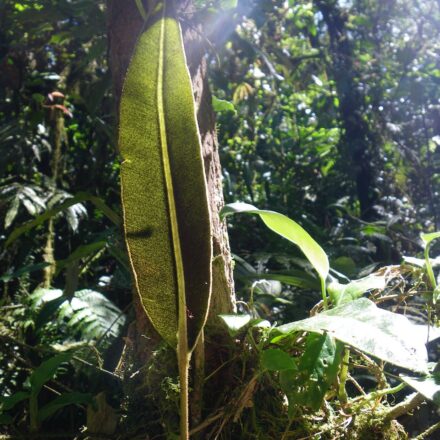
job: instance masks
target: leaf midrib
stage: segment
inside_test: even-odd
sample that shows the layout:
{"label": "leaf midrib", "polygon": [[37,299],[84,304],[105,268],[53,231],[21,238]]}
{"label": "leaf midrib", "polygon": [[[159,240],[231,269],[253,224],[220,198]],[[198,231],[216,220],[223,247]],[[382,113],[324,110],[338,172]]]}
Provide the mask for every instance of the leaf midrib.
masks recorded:
{"label": "leaf midrib", "polygon": [[186,312],[185,283],[184,271],[180,241],[176,208],[174,196],[174,192],[168,148],[166,129],[165,111],[163,94],[164,78],[165,40],[165,26],[167,21],[164,8],[161,22],[158,71],[157,91],[158,117],[163,166],[169,212],[170,216],[170,224],[174,254],[174,259],[176,272],[178,295],[178,344],[181,350],[188,352]]}

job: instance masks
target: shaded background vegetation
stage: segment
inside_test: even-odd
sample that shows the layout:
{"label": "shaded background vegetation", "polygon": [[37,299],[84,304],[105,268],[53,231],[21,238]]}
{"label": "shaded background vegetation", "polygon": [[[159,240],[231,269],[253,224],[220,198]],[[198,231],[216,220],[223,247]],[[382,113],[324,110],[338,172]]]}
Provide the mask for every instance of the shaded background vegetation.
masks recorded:
{"label": "shaded background vegetation", "polygon": [[[272,1],[242,0],[232,10],[227,2],[201,2],[196,19],[209,21],[210,33],[205,36],[224,176],[224,192],[227,202],[239,200],[286,214],[303,225],[330,255],[332,267],[351,278],[366,274],[381,265],[401,262],[402,255],[421,253],[419,234],[440,228],[439,182],[440,176],[440,48],[437,36],[440,25],[440,2],[434,0]],[[37,364],[77,344],[75,359],[40,396],[40,404],[49,404],[58,393],[83,393],[50,420],[55,427],[67,426],[74,432],[87,421],[82,406],[90,396],[106,390],[107,400],[117,402],[121,394],[118,360],[127,323],[132,319],[130,277],[117,217],[120,212],[117,151],[115,144],[116,122],[107,54],[105,2],[86,0],[4,1],[0,3],[0,262],[1,266],[0,389],[3,397],[20,391]],[[249,286],[256,272],[304,270],[308,265],[256,221],[236,218],[230,229],[239,299],[248,300]],[[273,283],[259,298],[260,314],[280,321],[306,316],[319,294],[299,295],[296,288]],[[10,418],[3,416],[2,422],[14,424],[12,430],[23,432],[29,423],[24,399]],[[10,243],[5,242],[13,231],[32,219],[38,219],[34,227]],[[46,222],[39,216],[48,212],[53,214]]]}

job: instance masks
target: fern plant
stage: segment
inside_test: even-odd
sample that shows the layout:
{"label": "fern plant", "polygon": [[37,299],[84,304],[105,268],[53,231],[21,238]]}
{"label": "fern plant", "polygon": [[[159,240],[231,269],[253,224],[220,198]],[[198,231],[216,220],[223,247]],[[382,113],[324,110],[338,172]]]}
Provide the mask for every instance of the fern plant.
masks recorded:
{"label": "fern plant", "polygon": [[64,334],[67,340],[79,340],[93,341],[106,339],[111,343],[111,339],[119,335],[125,322],[125,315],[115,304],[99,292],[88,289],[76,291],[72,298],[67,298],[60,289],[49,289],[39,288],[30,295],[29,300],[31,308],[36,311],[35,324],[37,330],[49,330],[49,327],[53,327]]}

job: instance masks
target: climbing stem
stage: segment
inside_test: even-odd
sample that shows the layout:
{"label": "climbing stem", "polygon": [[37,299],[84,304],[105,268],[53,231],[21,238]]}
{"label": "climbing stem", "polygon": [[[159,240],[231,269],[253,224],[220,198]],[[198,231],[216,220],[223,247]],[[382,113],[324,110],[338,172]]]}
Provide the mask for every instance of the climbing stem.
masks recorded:
{"label": "climbing stem", "polygon": [[323,306],[324,310],[327,310],[328,308],[328,302],[326,290],[326,283],[324,278],[320,277],[321,285],[321,291],[323,302]]}
{"label": "climbing stem", "polygon": [[345,348],[343,354],[343,358],[339,377],[339,381],[338,396],[340,401],[345,404],[348,400],[348,396],[346,390],[346,383],[348,375],[348,371],[350,355],[350,352],[348,348]]}

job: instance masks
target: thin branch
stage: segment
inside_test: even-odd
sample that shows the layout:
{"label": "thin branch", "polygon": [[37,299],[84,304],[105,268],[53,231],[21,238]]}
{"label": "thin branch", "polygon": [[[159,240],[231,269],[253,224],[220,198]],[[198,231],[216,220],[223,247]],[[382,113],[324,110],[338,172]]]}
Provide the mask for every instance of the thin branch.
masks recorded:
{"label": "thin branch", "polygon": [[413,393],[406,399],[402,402],[395,406],[390,410],[389,410],[384,419],[385,422],[389,422],[402,416],[408,413],[416,408],[424,402],[425,398],[419,393]]}

